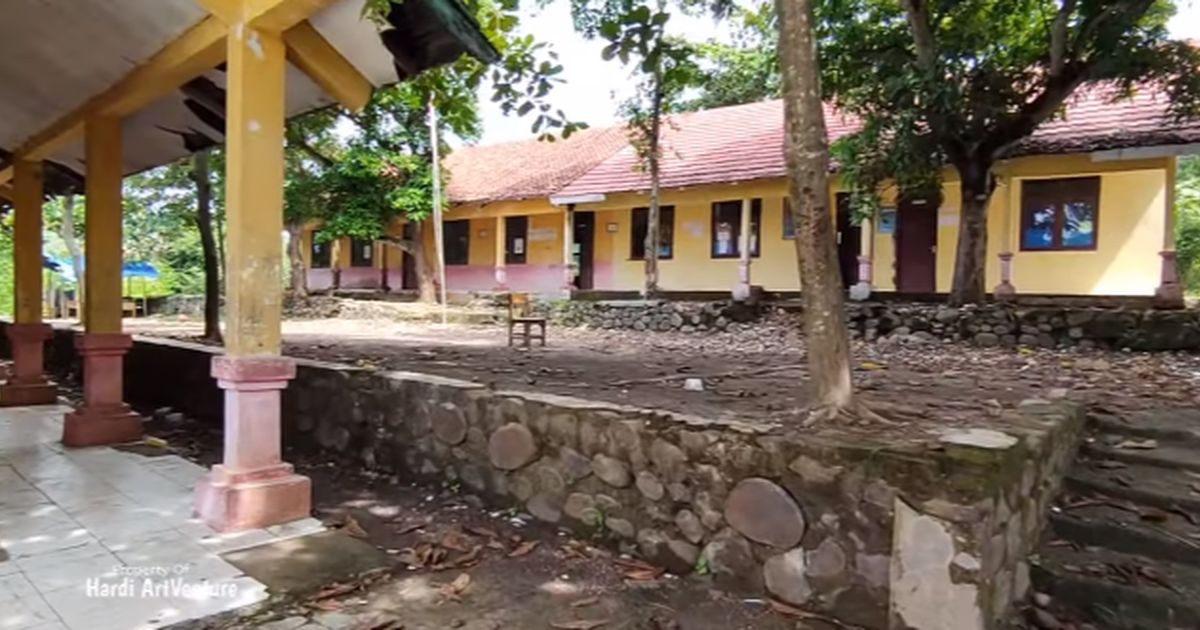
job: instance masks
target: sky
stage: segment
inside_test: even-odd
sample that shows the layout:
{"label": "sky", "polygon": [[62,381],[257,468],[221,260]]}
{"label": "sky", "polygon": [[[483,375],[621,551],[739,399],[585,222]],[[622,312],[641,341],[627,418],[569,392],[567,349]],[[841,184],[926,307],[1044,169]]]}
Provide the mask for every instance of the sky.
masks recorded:
{"label": "sky", "polygon": [[[603,44],[596,41],[587,41],[574,30],[570,17],[569,2],[558,0],[523,22],[523,31],[550,43],[560,56],[565,83],[555,87],[550,101],[570,118],[594,126],[605,126],[615,122],[618,104],[629,94],[630,84],[629,73],[616,61],[603,61],[600,54]],[[484,132],[481,142],[487,144],[531,138],[530,126],[533,120],[504,115],[491,101],[490,86],[484,85],[481,95]],[[692,41],[701,41],[712,38],[727,40],[729,30],[705,17],[692,17],[673,14],[668,26],[674,26],[674,32]],[[1173,37],[1200,40],[1200,0],[1177,0],[1178,12],[1169,25]]]}

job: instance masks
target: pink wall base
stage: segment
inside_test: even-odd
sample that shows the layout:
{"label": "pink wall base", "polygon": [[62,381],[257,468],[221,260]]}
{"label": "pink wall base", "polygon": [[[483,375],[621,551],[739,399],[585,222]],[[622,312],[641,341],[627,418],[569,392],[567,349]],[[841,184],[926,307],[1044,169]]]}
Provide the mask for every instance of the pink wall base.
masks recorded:
{"label": "pink wall base", "polygon": [[52,327],[43,323],[16,323],[8,326],[7,333],[12,351],[13,361],[10,375],[4,384],[0,386],[0,406],[23,406],[55,403],[57,399],[57,386],[48,380],[44,372],[44,344],[52,335]]}
{"label": "pink wall base", "polygon": [[82,357],[84,378],[84,403],[80,408],[65,415],[64,421],[63,444],[69,447],[82,447],[106,444],[115,444],[139,440],[142,436],[141,418],[123,402],[123,357],[132,346],[132,338],[126,334],[85,334],[75,337],[75,345]]}
{"label": "pink wall base", "polygon": [[277,356],[257,357],[215,356],[212,365],[212,373],[225,393],[224,463],[214,467],[208,476],[196,486],[195,513],[219,532],[276,525],[309,516],[311,509],[311,485],[309,479],[294,473],[292,466],[281,461],[281,391],[296,374],[292,360]]}

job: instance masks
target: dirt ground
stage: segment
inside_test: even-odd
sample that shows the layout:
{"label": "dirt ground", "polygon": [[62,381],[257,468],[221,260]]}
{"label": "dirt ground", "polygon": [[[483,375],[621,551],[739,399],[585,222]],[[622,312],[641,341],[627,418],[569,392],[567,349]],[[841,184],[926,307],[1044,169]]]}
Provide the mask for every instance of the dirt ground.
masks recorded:
{"label": "dirt ground", "polygon": [[[263,627],[278,630],[338,628],[427,630],[449,628],[474,630],[525,629],[735,630],[740,628],[819,630],[848,627],[773,606],[762,598],[723,594],[705,576],[671,577],[606,550],[598,541],[580,540],[509,511],[493,512],[455,486],[436,488],[413,486],[403,479],[350,470],[292,454],[288,458],[313,479],[317,517],[373,545],[395,560],[386,574],[326,585],[317,591],[273,604],[253,617],[215,620],[205,628]],[[429,372],[504,388],[545,391],[714,417],[785,420],[798,418],[806,403],[803,343],[796,322],[784,318],[709,336],[552,328],[547,348],[509,349],[500,327],[329,319],[285,323],[285,352],[290,355],[384,369]],[[1067,395],[1113,411],[1190,406],[1200,404],[1200,357],[1186,354],[987,349],[947,344],[903,345],[886,343],[854,344],[855,380],[866,401],[889,417],[950,423],[980,420],[1029,398]],[[219,458],[220,428],[189,421],[186,426],[158,427],[157,432],[184,455],[209,464]],[[199,331],[196,322],[146,318],[126,323],[131,332],[191,339]],[[686,391],[681,384],[688,377],[703,379],[704,391]]]}
{"label": "dirt ground", "polygon": [[[613,331],[550,327],[548,346],[529,350],[508,347],[501,327],[334,319],[284,322],[285,354],[380,369],[420,371],[477,382],[504,389],[535,390],[716,418],[795,420],[805,415],[808,396],[803,342],[796,319],[781,315],[768,321],[710,335],[655,332]],[[1114,410],[1200,405],[1200,356],[1190,354],[984,348],[940,343],[909,345],[885,342],[853,344],[854,379],[865,401],[876,411],[905,423],[951,425],[996,415],[1030,397],[1057,397],[1068,391],[1071,397]],[[131,332],[190,339],[200,331],[196,322],[158,319],[126,320]],[[683,387],[685,378],[702,378],[704,391],[689,391]]]}

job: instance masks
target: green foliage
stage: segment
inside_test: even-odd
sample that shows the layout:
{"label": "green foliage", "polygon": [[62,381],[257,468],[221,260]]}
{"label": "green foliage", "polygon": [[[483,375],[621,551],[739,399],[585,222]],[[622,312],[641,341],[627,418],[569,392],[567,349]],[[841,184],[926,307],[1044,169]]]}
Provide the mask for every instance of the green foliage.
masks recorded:
{"label": "green foliage", "polygon": [[12,214],[11,209],[0,216],[0,315],[9,316],[13,315],[14,301],[14,283]]}
{"label": "green foliage", "polygon": [[777,52],[778,28],[773,3],[765,1],[754,8],[734,7],[732,17],[739,21],[732,44],[711,40],[695,46],[700,74],[693,83],[699,91],[698,95],[681,104],[679,110],[693,111],[760,101],[778,97],[782,91]]}
{"label": "green foliage", "polygon": [[1200,293],[1200,156],[1185,156],[1179,159],[1175,194],[1177,264],[1182,283],[1189,293]]}
{"label": "green foliage", "polygon": [[880,183],[879,173],[895,173],[901,186],[928,186],[942,164],[949,163],[963,172],[968,166],[985,173],[1011,146],[1030,135],[1039,124],[1059,113],[1064,102],[1085,81],[1107,80],[1119,88],[1118,95],[1130,95],[1137,85],[1156,84],[1171,96],[1171,111],[1179,117],[1200,113],[1200,51],[1168,39],[1165,22],[1175,9],[1171,0],[1123,0],[1096,2],[1045,0],[969,0],[951,3],[929,3],[923,0],[823,0],[817,4],[823,90],[841,107],[866,119],[864,132],[843,141],[837,151],[859,207],[869,212]]}

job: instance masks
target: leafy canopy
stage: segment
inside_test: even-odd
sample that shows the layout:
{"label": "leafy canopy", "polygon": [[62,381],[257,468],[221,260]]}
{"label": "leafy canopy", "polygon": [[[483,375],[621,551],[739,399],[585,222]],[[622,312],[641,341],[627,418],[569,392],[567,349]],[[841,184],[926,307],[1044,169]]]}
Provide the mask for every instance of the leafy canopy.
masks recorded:
{"label": "leafy canopy", "polygon": [[1114,98],[1128,96],[1136,89],[1153,86],[1169,95],[1174,116],[1200,115],[1200,52],[1185,43],[1169,40],[1165,25],[1175,8],[1171,0],[823,0],[817,5],[824,92],[839,106],[864,118],[864,131],[843,141],[834,151],[848,181],[859,191],[854,200],[868,211],[884,176],[894,174],[900,187],[924,188],[937,181],[941,165],[948,162],[963,174],[986,175],[992,164],[1046,120],[1057,115],[1077,88],[1092,81],[1107,81]]}

